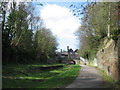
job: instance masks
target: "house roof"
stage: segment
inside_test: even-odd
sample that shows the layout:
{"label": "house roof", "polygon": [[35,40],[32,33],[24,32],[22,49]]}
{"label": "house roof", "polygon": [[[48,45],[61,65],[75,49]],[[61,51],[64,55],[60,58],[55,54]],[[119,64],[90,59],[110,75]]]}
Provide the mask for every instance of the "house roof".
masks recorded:
{"label": "house roof", "polygon": [[68,55],[68,52],[56,52],[56,54]]}
{"label": "house roof", "polygon": [[74,51],[71,49],[68,50],[69,53],[73,53]]}
{"label": "house roof", "polygon": [[68,52],[61,52],[61,54],[68,55]]}

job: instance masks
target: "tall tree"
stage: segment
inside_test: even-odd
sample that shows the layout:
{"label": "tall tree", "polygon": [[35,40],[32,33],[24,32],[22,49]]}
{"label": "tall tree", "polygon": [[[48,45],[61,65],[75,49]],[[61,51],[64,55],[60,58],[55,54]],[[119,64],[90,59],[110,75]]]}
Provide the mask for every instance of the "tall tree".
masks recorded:
{"label": "tall tree", "polygon": [[30,63],[37,62],[41,63],[41,62],[45,63],[48,60],[54,56],[54,53],[56,49],[57,45],[56,39],[50,30],[46,29],[43,24],[41,18],[35,15],[34,14],[34,6],[33,7],[31,3],[28,3],[20,2],[18,6],[15,2],[13,2],[9,5],[11,5],[9,11],[7,18],[5,18],[6,22],[5,22],[3,18],[4,23],[4,27],[2,31],[3,35],[2,42],[3,40],[3,48],[2,52],[3,58],[3,63]]}
{"label": "tall tree", "polygon": [[[78,31],[79,34],[78,35],[79,38],[81,34],[82,33],[80,32],[84,32],[84,33],[81,38],[83,39],[81,40],[85,40],[81,42],[80,43],[82,48],[83,48],[86,41],[87,45],[85,45],[86,46],[88,47],[85,47],[86,49],[83,49],[79,51],[82,52],[82,54],[83,54],[87,52],[90,58],[93,54],[95,57],[95,55],[100,44],[102,44],[105,38],[113,38],[115,40],[114,38],[118,38],[117,37],[116,33],[117,34],[119,30],[117,25],[118,25],[117,23],[118,21],[116,16],[118,15],[115,15],[117,11],[116,7],[118,6],[118,2],[91,2],[84,6],[84,8],[82,22],[80,29]],[[94,53],[92,52],[95,51]]]}

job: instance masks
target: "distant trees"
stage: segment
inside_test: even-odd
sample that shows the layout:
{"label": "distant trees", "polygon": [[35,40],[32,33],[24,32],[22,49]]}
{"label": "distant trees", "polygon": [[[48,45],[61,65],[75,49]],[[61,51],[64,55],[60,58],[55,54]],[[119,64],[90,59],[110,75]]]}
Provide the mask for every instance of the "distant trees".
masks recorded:
{"label": "distant trees", "polygon": [[[43,26],[42,21],[39,17],[34,15],[34,7],[31,2],[29,3],[24,3],[22,2],[17,6],[15,2],[13,2],[10,4],[9,13],[7,9],[7,11],[2,10],[3,17],[2,28],[2,54],[3,64],[14,63],[33,63],[35,62],[44,63],[42,62],[46,63],[47,61],[48,60],[54,56],[54,53],[56,49],[57,45],[56,37],[52,34],[52,32],[44,27]],[[8,3],[3,3],[5,2],[1,3],[1,6],[5,7],[5,4],[9,4]],[[7,13],[7,17],[6,14],[6,12]]]}
{"label": "distant trees", "polygon": [[52,34],[52,32],[48,29],[43,28],[37,31],[36,32],[34,38],[34,49],[36,52],[35,53],[36,59],[44,63],[48,61],[47,60],[54,57],[55,55],[55,51],[57,48],[56,49],[57,44],[56,39]]}
{"label": "distant trees", "polygon": [[118,27],[118,20],[119,22],[118,16],[119,18],[118,14],[119,8],[118,10],[119,3],[117,2],[89,2],[91,3],[87,3],[83,8],[84,11],[82,11],[83,13],[81,14],[83,14],[81,26],[79,30],[77,31],[77,35],[80,42],[80,49],[79,54],[84,57],[86,57],[87,53],[89,58],[93,58],[98,50],[99,47],[103,42],[105,38],[111,38],[115,40],[117,40],[120,35],[120,29]]}

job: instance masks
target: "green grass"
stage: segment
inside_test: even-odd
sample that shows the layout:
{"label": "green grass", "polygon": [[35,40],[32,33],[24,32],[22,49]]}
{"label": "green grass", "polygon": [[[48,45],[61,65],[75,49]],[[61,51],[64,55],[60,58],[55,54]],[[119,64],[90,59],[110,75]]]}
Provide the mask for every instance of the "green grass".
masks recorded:
{"label": "green grass", "polygon": [[101,75],[102,76],[104,81],[105,81],[104,87],[107,88],[115,88],[115,89],[119,88],[120,90],[120,85],[117,84],[117,81],[113,80],[110,76],[108,76],[106,72],[105,72],[101,69],[99,67],[99,71]]}
{"label": "green grass", "polygon": [[98,67],[93,65],[89,63],[88,62],[87,66],[90,66],[96,68]]}
{"label": "green grass", "polygon": [[[31,67],[35,67],[46,66],[51,66],[49,65],[10,65],[6,66],[3,66],[3,71],[2,82],[3,88],[53,88],[64,87],[72,82],[76,77],[79,73],[80,66],[78,65],[64,65],[64,67],[58,69],[50,70],[45,70],[47,71],[41,70],[31,70],[30,66]],[[59,64],[55,64],[53,65],[57,65]],[[61,65],[60,63],[59,65]]]}

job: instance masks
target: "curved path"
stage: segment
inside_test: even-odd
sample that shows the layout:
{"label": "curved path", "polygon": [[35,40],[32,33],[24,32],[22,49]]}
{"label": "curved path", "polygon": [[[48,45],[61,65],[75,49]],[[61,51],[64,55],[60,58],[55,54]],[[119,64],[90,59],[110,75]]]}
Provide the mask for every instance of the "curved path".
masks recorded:
{"label": "curved path", "polygon": [[104,83],[102,78],[99,73],[99,72],[96,68],[88,66],[82,65],[81,64],[81,68],[79,76],[76,78],[74,82],[66,87],[67,88],[104,88],[102,87]]}

